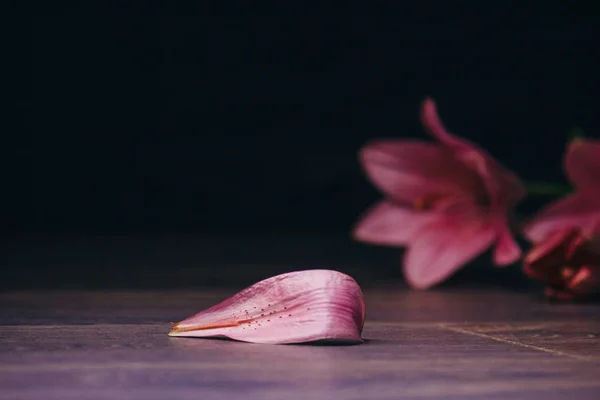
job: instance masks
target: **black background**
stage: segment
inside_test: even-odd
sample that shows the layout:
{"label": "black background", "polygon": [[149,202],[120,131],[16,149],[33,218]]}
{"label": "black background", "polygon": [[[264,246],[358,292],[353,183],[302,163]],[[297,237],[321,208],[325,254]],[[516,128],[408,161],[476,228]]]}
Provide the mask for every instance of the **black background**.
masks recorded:
{"label": "black background", "polygon": [[[599,74],[597,18],[590,16],[583,3],[546,3],[544,17],[506,4],[487,10],[442,6],[443,2],[423,4],[447,17],[447,22],[417,15],[417,11],[391,7],[364,9],[300,5],[266,9],[244,6],[220,10],[196,9],[176,13],[149,7],[141,14],[114,1],[97,8],[81,6],[52,14],[31,16],[15,46],[27,63],[25,84],[16,90],[18,126],[7,128],[6,152],[4,226],[10,235],[111,234],[183,232],[228,235],[238,232],[331,232],[346,237],[357,217],[380,196],[360,172],[356,153],[366,141],[376,138],[427,138],[418,119],[419,105],[426,95],[435,98],[442,120],[451,131],[480,144],[525,180],[565,183],[560,160],[571,129],[578,125],[591,138],[600,133]],[[537,198],[521,204],[520,211],[525,216],[550,198]]]}

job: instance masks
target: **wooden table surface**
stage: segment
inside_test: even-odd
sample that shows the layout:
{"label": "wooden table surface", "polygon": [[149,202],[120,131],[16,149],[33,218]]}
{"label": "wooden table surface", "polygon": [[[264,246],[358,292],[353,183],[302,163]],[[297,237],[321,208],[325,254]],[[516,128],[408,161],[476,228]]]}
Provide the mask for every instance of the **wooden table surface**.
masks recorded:
{"label": "wooden table surface", "polygon": [[220,340],[167,337],[171,322],[179,320],[226,297],[228,291],[111,291],[11,292],[0,295],[0,399],[9,399],[384,399],[438,398],[451,399],[600,399],[600,325],[598,305],[555,305],[542,302],[530,295],[486,290],[444,290],[429,292],[410,292],[388,288],[366,292],[368,319],[363,333],[368,342],[357,346],[262,345]]}
{"label": "wooden table surface", "polygon": [[[425,292],[411,291],[401,284],[397,266],[397,252],[346,246],[320,240],[317,246],[277,246],[281,254],[270,261],[273,268],[255,268],[268,262],[249,250],[262,248],[248,240],[242,245],[223,248],[202,240],[143,241],[114,239],[90,241],[64,240],[6,244],[1,254],[2,265],[12,267],[0,287],[0,399],[191,399],[195,400],[230,399],[461,399],[600,399],[600,304],[552,304],[539,297],[539,288],[520,288],[505,270],[489,269],[485,285],[477,276]],[[357,346],[261,345],[219,340],[167,337],[172,321],[178,321],[229,296],[245,286],[267,276],[305,266],[338,269],[354,275],[365,290],[368,317],[363,334],[367,342]],[[191,268],[196,265],[214,265],[220,268]],[[275,254],[263,248],[259,254]],[[262,241],[272,247],[273,240]]]}

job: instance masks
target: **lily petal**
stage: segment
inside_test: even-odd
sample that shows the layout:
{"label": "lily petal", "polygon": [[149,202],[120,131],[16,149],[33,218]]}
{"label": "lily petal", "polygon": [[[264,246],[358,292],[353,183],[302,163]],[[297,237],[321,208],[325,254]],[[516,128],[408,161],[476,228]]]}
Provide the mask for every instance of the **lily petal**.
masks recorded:
{"label": "lily petal", "polygon": [[562,267],[565,261],[565,250],[577,235],[577,230],[571,229],[562,229],[554,231],[545,238],[545,240],[541,241],[529,250],[523,261],[523,270],[526,275],[533,279],[548,281],[559,284],[561,280],[558,269]]}
{"label": "lily petal", "polygon": [[369,210],[358,222],[353,231],[354,240],[380,245],[401,246],[406,244],[420,227],[436,216],[433,213],[400,206],[388,201],[381,201]]}
{"label": "lily petal", "polygon": [[567,289],[579,296],[586,296],[600,293],[600,266],[592,265],[586,265],[581,267],[572,279],[567,283]]}
{"label": "lily petal", "polygon": [[517,176],[503,166],[485,151],[475,144],[451,134],[444,126],[439,117],[435,102],[430,98],[426,98],[421,107],[421,119],[424,126],[429,132],[443,144],[454,151],[459,159],[472,169],[476,171],[481,178],[491,198],[492,205],[495,209],[502,210],[515,205],[526,196],[526,189]]}
{"label": "lily petal", "polygon": [[460,196],[466,194],[479,193],[483,188],[477,175],[455,158],[453,153],[448,149],[435,144],[401,140],[375,141],[364,146],[360,153],[360,158],[363,168],[375,186],[394,200],[411,204],[424,199],[451,195]]}
{"label": "lily petal", "polygon": [[498,223],[496,229],[497,238],[493,256],[493,260],[496,266],[507,266],[516,262],[521,258],[522,252],[519,246],[515,240],[505,220],[504,223]]}
{"label": "lily petal", "polygon": [[529,222],[525,226],[523,230],[526,238],[532,242],[537,243],[543,240],[554,231],[577,227],[584,229],[592,229],[597,225],[600,220],[600,209],[579,194],[572,194],[552,203],[540,212]]}
{"label": "lily petal", "polygon": [[517,176],[501,165],[492,157],[482,150],[478,152],[472,151],[462,155],[462,159],[474,167],[479,173],[490,196],[491,206],[496,211],[503,212],[514,206],[526,196],[526,191],[525,187],[517,177]]}
{"label": "lily petal", "polygon": [[432,135],[445,145],[457,152],[463,152],[477,149],[475,145],[466,140],[460,138],[452,134],[446,129],[438,115],[436,103],[433,99],[427,97],[423,102],[421,108],[421,120],[424,126],[429,132]]}
{"label": "lily petal", "polygon": [[236,340],[255,343],[286,344],[328,340],[355,343],[363,342],[361,336],[365,315],[365,306],[362,291],[354,279],[345,274],[330,270],[305,270],[278,275],[259,282],[243,290],[232,297],[175,325],[168,336],[193,337],[226,337]]}
{"label": "lily petal", "polygon": [[486,250],[494,241],[496,234],[491,224],[485,223],[481,220],[472,221],[466,220],[456,215],[449,216],[441,215],[438,219],[426,225],[415,234],[415,238],[410,244],[404,260],[404,271],[407,281],[413,288],[426,289],[443,281],[464,265]]}
{"label": "lily petal", "polygon": [[600,141],[579,139],[570,143],[565,158],[565,165],[566,173],[570,180],[580,193],[586,197],[595,201],[600,198]]}

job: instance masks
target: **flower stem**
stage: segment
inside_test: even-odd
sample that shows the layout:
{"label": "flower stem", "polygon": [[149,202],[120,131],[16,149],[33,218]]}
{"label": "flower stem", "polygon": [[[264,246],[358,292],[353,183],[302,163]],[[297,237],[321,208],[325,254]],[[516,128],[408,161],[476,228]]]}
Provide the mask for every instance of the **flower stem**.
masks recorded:
{"label": "flower stem", "polygon": [[584,139],[584,134],[581,128],[574,126],[569,133],[569,142],[573,141],[578,140]]}
{"label": "flower stem", "polygon": [[526,182],[525,184],[528,194],[533,195],[550,195],[548,196],[557,195],[564,195],[569,193],[573,190],[569,186],[558,184],[549,183],[541,182]]}

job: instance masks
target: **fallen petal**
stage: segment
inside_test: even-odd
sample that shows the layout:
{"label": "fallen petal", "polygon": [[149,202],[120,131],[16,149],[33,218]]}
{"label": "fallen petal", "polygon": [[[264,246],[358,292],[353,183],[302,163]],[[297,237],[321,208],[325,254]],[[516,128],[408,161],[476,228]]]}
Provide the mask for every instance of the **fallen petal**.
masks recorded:
{"label": "fallen petal", "polygon": [[362,291],[354,279],[347,275],[333,270],[305,270],[278,275],[259,282],[216,305],[178,323],[174,327],[168,336],[191,337],[226,337],[236,340],[255,343],[288,344],[328,340],[355,343],[364,342],[361,336],[365,317],[365,306]]}

